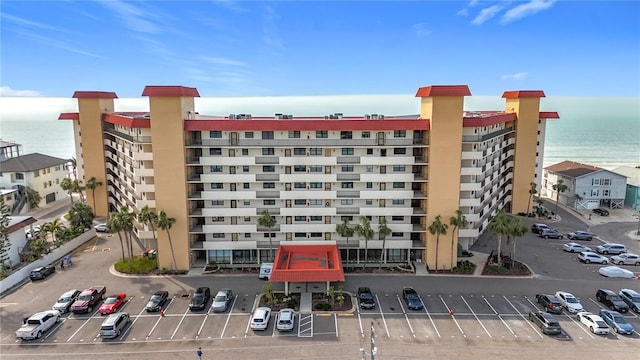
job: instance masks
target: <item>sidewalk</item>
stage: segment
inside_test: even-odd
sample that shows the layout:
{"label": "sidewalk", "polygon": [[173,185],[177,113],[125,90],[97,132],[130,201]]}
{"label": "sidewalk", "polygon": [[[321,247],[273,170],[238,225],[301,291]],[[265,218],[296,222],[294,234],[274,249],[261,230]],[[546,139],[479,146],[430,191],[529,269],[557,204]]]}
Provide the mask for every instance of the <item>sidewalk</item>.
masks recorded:
{"label": "sidewalk", "polygon": [[[29,211],[22,214],[19,216],[31,216],[37,220],[45,220],[57,217],[50,214],[52,214],[71,207],[71,202],[68,196],[66,198],[58,200],[42,206],[32,211]],[[74,197],[74,202],[80,199],[75,197]]]}

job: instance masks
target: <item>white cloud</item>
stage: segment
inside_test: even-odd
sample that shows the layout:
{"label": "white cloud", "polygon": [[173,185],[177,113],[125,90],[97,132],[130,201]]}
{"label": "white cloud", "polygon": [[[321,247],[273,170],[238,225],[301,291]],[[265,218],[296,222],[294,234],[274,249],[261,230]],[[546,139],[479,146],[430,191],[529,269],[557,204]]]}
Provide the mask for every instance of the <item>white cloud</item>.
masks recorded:
{"label": "white cloud", "polygon": [[125,3],[124,1],[114,0],[104,0],[106,1],[101,1],[102,5],[108,8],[117,14],[120,19],[124,22],[127,27],[134,31],[138,32],[155,34],[159,32],[158,26],[148,18],[154,17],[154,15],[150,8],[144,9],[131,3]]}
{"label": "white cloud", "polygon": [[499,12],[503,9],[503,7],[499,5],[492,5],[492,6],[482,9],[478,15],[470,22],[475,25],[480,25],[492,18]]}
{"label": "white cloud", "polygon": [[267,6],[265,11],[262,16],[263,20],[262,26],[263,36],[263,40],[269,49],[275,53],[281,53],[285,51],[285,47],[283,41],[279,35],[278,32],[277,24],[279,24],[280,16],[273,7]]}
{"label": "white cloud", "polygon": [[522,18],[533,15],[539,12],[550,8],[554,4],[556,0],[532,0],[527,3],[519,5],[509,10],[502,16],[501,21],[502,23],[506,23],[521,19]]}
{"label": "white cloud", "polygon": [[4,19],[17,24],[28,27],[33,27],[48,30],[59,30],[56,28],[42,23],[29,20],[15,16],[4,13],[0,15]]}
{"label": "white cloud", "polygon": [[417,37],[425,37],[431,34],[432,32],[431,30],[427,29],[424,23],[417,23],[412,26],[412,28]]}
{"label": "white cloud", "polygon": [[39,97],[44,95],[41,92],[33,90],[20,90],[12,89],[11,87],[7,86],[1,86],[0,89],[0,96],[5,97]]}
{"label": "white cloud", "polygon": [[479,4],[481,2],[478,0],[471,0],[466,6],[466,7],[460,10],[456,13],[456,15],[463,16],[467,16],[468,14],[468,9],[471,7],[473,7]]}
{"label": "white cloud", "polygon": [[242,67],[246,67],[248,65],[244,62],[240,61],[221,57],[210,57],[206,56],[202,58],[208,62],[213,64],[222,65],[238,66]]}
{"label": "white cloud", "polygon": [[529,75],[528,74],[527,72],[521,72],[517,73],[511,74],[506,74],[501,76],[501,80],[505,81],[506,80],[520,80],[525,78]]}

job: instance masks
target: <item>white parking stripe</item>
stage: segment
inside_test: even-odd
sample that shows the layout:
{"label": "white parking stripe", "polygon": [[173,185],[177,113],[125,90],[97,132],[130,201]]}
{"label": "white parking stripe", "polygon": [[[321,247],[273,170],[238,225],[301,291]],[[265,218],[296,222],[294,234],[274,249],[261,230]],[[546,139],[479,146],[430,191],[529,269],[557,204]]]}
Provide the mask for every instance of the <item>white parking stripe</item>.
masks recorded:
{"label": "white parking stripe", "polygon": [[540,338],[544,338],[544,337],[532,324],[530,320],[526,317],[510,302],[506,296],[503,296],[503,297],[507,302],[530,327],[538,334]]}
{"label": "white parking stripe", "polygon": [[[379,311],[381,315],[385,328],[388,339],[390,337],[389,330],[387,326],[386,319],[385,321],[384,315],[382,311],[381,304],[377,295],[377,294],[375,295],[378,306]],[[362,323],[361,325],[361,332],[363,333],[363,337],[364,335],[362,328]]]}
{"label": "white parking stripe", "polygon": [[220,338],[223,338],[227,327],[236,302],[237,300],[238,295],[237,294],[234,298],[234,302],[233,300],[231,307],[228,310],[227,318],[221,334]]}
{"label": "white parking stripe", "polygon": [[95,310],[88,319],[86,319],[80,327],[68,338],[67,342],[70,342],[73,337],[85,326],[86,326],[89,321],[97,314],[97,309],[95,309]]}
{"label": "white parking stripe", "polygon": [[432,318],[430,313],[427,308],[422,299],[420,295],[419,298],[423,307],[424,310],[428,316],[429,319],[433,326],[435,331],[439,338],[441,338],[441,336]]}
{"label": "white parking stripe", "polygon": [[[201,325],[198,330],[195,338],[198,339],[206,322],[209,317],[206,313],[204,317],[204,318],[201,324]],[[181,324],[178,324],[178,328],[180,325]],[[176,330],[177,332],[177,327]]]}
{"label": "white parking stripe", "polygon": [[249,330],[254,311],[256,308],[259,301],[260,296],[258,293],[255,297],[251,312],[247,325],[244,337],[246,338],[248,335]]}
{"label": "white parking stripe", "polygon": [[446,303],[440,294],[438,296],[444,305],[447,310],[448,310],[451,317],[455,323],[462,335],[466,338],[466,335],[463,330],[460,326],[455,317],[451,311],[451,309]]}
{"label": "white parking stripe", "polygon": [[482,297],[487,304],[495,314],[507,328],[514,336],[514,337],[518,337],[515,333],[504,320],[500,314],[496,311],[486,298],[485,298],[483,294]]}
{"label": "white parking stripe", "polygon": [[478,317],[466,300],[465,300],[463,296],[461,294],[461,298],[465,304],[469,309],[473,315],[480,324],[490,338],[492,338],[492,336],[488,330],[486,328],[482,322]]}
{"label": "white parking stripe", "polygon": [[336,336],[337,338],[339,334],[338,329],[337,313],[334,313],[335,328]]}
{"label": "white parking stripe", "polygon": [[[135,318],[127,328],[125,332],[122,335],[119,340],[120,340],[121,342],[131,329],[135,323],[141,316],[144,311],[145,311],[145,307],[144,306]],[[132,340],[136,340],[134,337]]]}
{"label": "white parking stripe", "polygon": [[401,307],[404,314],[406,320],[410,329],[412,335],[415,339],[416,336],[412,326],[410,322],[406,311],[399,296],[397,294],[396,296],[398,301]]}
{"label": "white parking stripe", "polygon": [[[185,318],[187,313],[189,310],[188,306],[184,313],[176,328],[172,334],[170,338],[171,339],[173,339],[179,328]],[[196,338],[197,340],[197,335]]]}
{"label": "white parking stripe", "polygon": [[[357,307],[357,311],[359,324],[360,329],[361,337],[364,337],[364,335],[362,323],[360,308],[359,304]],[[379,305],[379,302],[378,303]]]}

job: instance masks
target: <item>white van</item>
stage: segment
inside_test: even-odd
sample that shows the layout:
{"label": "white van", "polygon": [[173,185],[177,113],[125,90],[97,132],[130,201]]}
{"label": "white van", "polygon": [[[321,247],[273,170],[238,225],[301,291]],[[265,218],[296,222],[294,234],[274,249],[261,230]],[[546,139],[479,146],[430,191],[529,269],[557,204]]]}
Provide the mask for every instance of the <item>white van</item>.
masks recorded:
{"label": "white van", "polygon": [[262,263],[260,269],[259,275],[259,279],[263,279],[267,280],[270,279],[271,273],[271,271],[273,267],[273,263]]}
{"label": "white van", "polygon": [[111,339],[116,337],[120,335],[126,326],[130,322],[130,318],[128,313],[124,312],[119,312],[110,315],[104,320],[101,326],[100,330],[100,334],[101,338],[106,339]]}

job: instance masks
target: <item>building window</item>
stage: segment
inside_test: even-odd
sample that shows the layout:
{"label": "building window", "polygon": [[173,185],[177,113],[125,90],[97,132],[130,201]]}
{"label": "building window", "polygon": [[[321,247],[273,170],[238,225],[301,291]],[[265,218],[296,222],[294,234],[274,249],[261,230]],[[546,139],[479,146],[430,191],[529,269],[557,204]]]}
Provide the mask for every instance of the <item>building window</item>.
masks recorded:
{"label": "building window", "polygon": [[58,165],[56,166],[55,167],[55,171],[58,171],[62,168],[60,167],[62,166]]}
{"label": "building window", "polygon": [[392,216],[392,221],[404,221],[404,216],[401,216],[396,215]]}
{"label": "building window", "polygon": [[288,134],[288,138],[300,138],[300,131],[289,131]]}
{"label": "building window", "polygon": [[350,222],[351,221],[353,221],[353,216],[341,216],[341,222],[344,222],[346,220]]}
{"label": "building window", "polygon": [[250,171],[250,167],[247,165],[243,165],[242,170],[243,168],[243,172],[248,173]]}
{"label": "building window", "polygon": [[345,189],[352,189],[353,187],[353,182],[343,182],[341,185],[342,188]]}
{"label": "building window", "polygon": [[250,188],[250,184],[248,183],[243,183],[243,187],[244,189],[248,189]]}
{"label": "building window", "polygon": [[242,155],[244,156],[248,156],[249,154],[248,149],[242,149]]}
{"label": "building window", "polygon": [[306,168],[307,169],[306,165],[294,165],[294,172],[306,172]]}
{"label": "building window", "polygon": [[210,131],[210,138],[222,138],[222,132],[220,131]]}
{"label": "building window", "polygon": [[342,168],[342,172],[353,172],[354,170],[354,166],[352,165],[343,165]]}
{"label": "building window", "polygon": [[306,153],[306,149],[304,148],[294,148],[294,155],[305,155]]}
{"label": "building window", "polygon": [[294,188],[297,189],[302,189],[306,188],[306,183],[302,182],[295,182],[294,184]]}
{"label": "building window", "polygon": [[275,199],[267,199],[263,200],[263,205],[268,206],[275,205]]}
{"label": "building window", "polygon": [[297,222],[305,222],[307,217],[305,216],[295,216],[294,219]]}
{"label": "building window", "polygon": [[373,187],[373,183],[371,182],[367,182],[366,184],[366,188],[368,189],[372,189]]}
{"label": "building window", "polygon": [[402,232],[392,232],[391,236],[394,237],[403,237],[404,235],[404,233]]}
{"label": "building window", "polygon": [[245,138],[249,139],[253,139],[254,137],[254,133],[252,132],[245,132]]}
{"label": "building window", "polygon": [[306,200],[304,199],[294,199],[294,205],[306,205]]}
{"label": "building window", "polygon": [[223,172],[223,166],[219,165],[214,165],[210,166],[210,172],[213,173],[218,173]]}
{"label": "building window", "polygon": [[225,234],[223,233],[212,233],[212,238],[217,239],[221,239],[225,238]]}
{"label": "building window", "polygon": [[15,173],[15,179],[18,180],[24,180],[24,174],[22,173]]}
{"label": "building window", "polygon": [[302,238],[306,237],[306,233],[296,232],[295,234],[294,232],[294,237],[298,238]]}
{"label": "building window", "polygon": [[309,153],[310,151],[310,155],[321,156],[322,154],[322,148],[310,148]]}
{"label": "building window", "polygon": [[314,165],[310,166],[310,172],[315,173],[320,173],[324,170],[323,169],[321,165]]}
{"label": "building window", "polygon": [[246,238],[251,238],[251,233],[245,233],[244,236]]}
{"label": "building window", "polygon": [[404,189],[405,187],[405,183],[403,182],[393,182],[393,188],[396,189]]}
{"label": "building window", "polygon": [[370,131],[362,131],[361,136],[363,138],[370,138],[371,136]]}
{"label": "building window", "polygon": [[395,155],[399,155],[403,154],[402,155],[406,154],[406,148],[394,148],[394,153]]}
{"label": "building window", "polygon": [[222,149],[220,148],[210,148],[209,151],[209,155],[214,156],[218,156],[222,155]]}
{"label": "building window", "polygon": [[352,131],[341,131],[340,136],[341,139],[352,139]]}
{"label": "building window", "polygon": [[373,149],[371,148],[367,148],[367,155],[373,155]]}
{"label": "building window", "polygon": [[223,189],[223,183],[211,183],[211,189]]}
{"label": "building window", "polygon": [[366,168],[366,172],[371,173],[369,172],[373,172],[373,165],[367,165]]}
{"label": "building window", "polygon": [[608,189],[603,189],[603,197],[609,197],[610,195],[610,190]]}
{"label": "building window", "polygon": [[320,232],[312,232],[311,234],[310,232],[310,237],[313,238],[320,238],[322,237],[322,233]]}
{"label": "building window", "polygon": [[353,199],[341,199],[341,205],[353,205]]}
{"label": "building window", "polygon": [[243,200],[243,205],[246,207],[250,206],[250,200]]}
{"label": "building window", "polygon": [[342,155],[353,155],[354,153],[354,149],[352,148],[342,148]]}
{"label": "building window", "polygon": [[274,148],[262,148],[262,155],[274,155],[275,153]]}
{"label": "building window", "polygon": [[404,172],[406,171],[406,167],[403,165],[394,165],[393,167],[393,171],[396,172]]}
{"label": "building window", "polygon": [[316,138],[328,138],[328,131],[326,130],[322,130],[320,131],[316,131]]}
{"label": "building window", "polygon": [[405,201],[404,199],[393,199],[392,202],[393,205],[404,205]]}
{"label": "building window", "polygon": [[264,233],[264,237],[267,238],[271,237],[272,238],[273,238],[277,235],[274,233],[270,233],[272,234],[266,233]]}
{"label": "building window", "polygon": [[210,262],[221,263],[227,264],[231,262],[231,250],[209,250],[209,254],[208,258]]}
{"label": "building window", "polygon": [[366,205],[372,205],[373,201],[372,203],[372,199],[367,199],[365,202]]}
{"label": "building window", "polygon": [[211,203],[212,206],[222,206],[224,205],[224,201],[222,200],[212,200]]}
{"label": "building window", "polygon": [[34,177],[39,177],[39,170],[35,170],[37,171],[34,171]]}
{"label": "building window", "polygon": [[275,183],[273,182],[267,182],[263,183],[263,188],[266,189],[274,189],[275,187]]}
{"label": "building window", "polygon": [[394,138],[405,138],[406,136],[406,130],[394,130]]}
{"label": "building window", "polygon": [[314,189],[322,189],[322,182],[311,182],[310,185],[311,188]]}
{"label": "building window", "polygon": [[262,131],[262,139],[265,140],[270,140],[274,139],[274,132],[272,131]]}
{"label": "building window", "polygon": [[263,166],[263,172],[275,172],[275,166],[271,165],[267,165]]}

